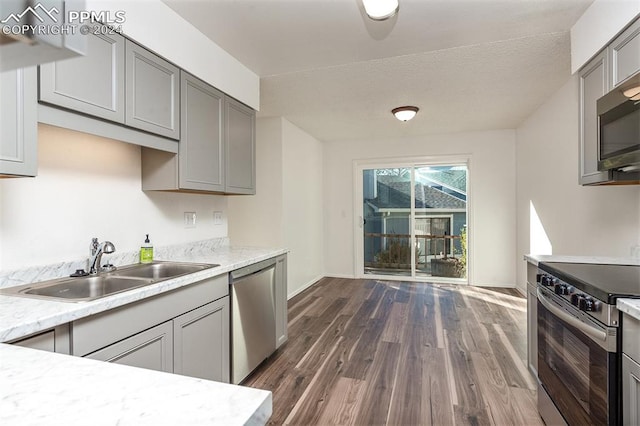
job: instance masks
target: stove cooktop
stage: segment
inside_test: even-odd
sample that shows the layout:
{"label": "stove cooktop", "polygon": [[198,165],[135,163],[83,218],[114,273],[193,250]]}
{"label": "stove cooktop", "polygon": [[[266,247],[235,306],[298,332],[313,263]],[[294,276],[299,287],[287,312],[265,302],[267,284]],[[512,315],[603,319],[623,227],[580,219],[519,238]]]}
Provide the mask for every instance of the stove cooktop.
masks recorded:
{"label": "stove cooktop", "polygon": [[592,264],[549,262],[540,262],[539,268],[599,300],[609,304],[615,304],[616,298],[640,298],[640,266],[626,265]]}

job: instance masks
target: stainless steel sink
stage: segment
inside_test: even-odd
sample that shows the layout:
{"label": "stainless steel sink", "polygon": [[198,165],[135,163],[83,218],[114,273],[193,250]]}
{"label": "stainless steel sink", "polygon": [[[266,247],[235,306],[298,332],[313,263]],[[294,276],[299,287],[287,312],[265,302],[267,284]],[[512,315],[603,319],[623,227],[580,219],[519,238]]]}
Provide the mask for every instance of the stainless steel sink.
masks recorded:
{"label": "stainless steel sink", "polygon": [[62,279],[55,282],[44,283],[23,289],[21,292],[24,295],[30,295],[61,299],[69,299],[77,301],[84,300],[91,300],[150,284],[154,281],[146,279],[110,276],[106,276],[96,276]]}
{"label": "stainless steel sink", "polygon": [[19,286],[0,289],[0,294],[73,302],[88,301],[148,285],[191,273],[219,266],[215,264],[187,263],[177,262],[155,262],[150,264],[138,264],[122,267],[112,272],[82,277],[64,278]]}
{"label": "stainless steel sink", "polygon": [[155,262],[157,263],[133,265],[128,267],[121,268],[109,274],[112,275],[126,277],[149,278],[155,281],[165,279],[173,278],[213,267],[220,265],[168,262]]}

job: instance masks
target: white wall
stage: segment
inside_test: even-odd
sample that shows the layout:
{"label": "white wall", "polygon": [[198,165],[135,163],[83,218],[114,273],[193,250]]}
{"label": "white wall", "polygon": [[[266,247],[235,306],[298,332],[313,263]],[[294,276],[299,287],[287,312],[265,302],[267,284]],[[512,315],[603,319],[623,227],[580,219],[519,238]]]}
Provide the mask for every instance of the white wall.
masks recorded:
{"label": "white wall", "polygon": [[631,256],[631,247],[640,243],[640,186],[597,186],[583,187],[578,184],[578,78],[574,76],[552,97],[524,122],[517,130],[517,258],[518,264],[517,286],[524,291],[526,283],[525,262],[521,260],[523,255],[530,252],[530,201],[534,205],[543,228],[547,235],[554,255],[594,255],[624,257]]}
{"label": "white wall", "polygon": [[229,197],[228,203],[229,219],[229,237],[233,245],[242,246],[284,247],[283,216],[283,192],[282,119],[277,117],[274,118],[257,118],[256,123],[256,194],[252,196],[239,196]]}
{"label": "white wall", "polygon": [[260,106],[259,77],[212,41],[160,0],[86,0],[86,9],[92,11],[110,11],[113,15],[116,11],[125,10],[125,21],[122,25],[124,34],[231,96],[259,111]]}
{"label": "white wall", "polygon": [[324,273],[323,185],[323,152],[322,143],[283,118],[282,134],[283,148],[283,216],[285,246],[290,249],[289,284],[289,294],[297,293],[322,277]]}
{"label": "white wall", "polygon": [[[39,163],[38,176],[34,178],[0,179],[0,269],[7,270],[77,259],[87,256],[91,237],[113,241],[118,252],[137,251],[144,239],[144,234],[149,233],[153,243],[160,246],[227,236],[226,220],[227,200],[224,196],[150,192],[146,193],[141,190],[141,149],[137,146],[42,124],[39,127]],[[183,216],[184,211],[195,211],[197,215],[197,227],[184,229]],[[213,225],[213,211],[223,211],[223,225]]]}
{"label": "white wall", "polygon": [[256,173],[257,187],[255,196],[230,197],[229,202],[229,236],[233,245],[243,245],[281,247],[289,249],[288,280],[288,293],[291,297],[323,276],[323,208],[322,201],[323,171],[322,144],[317,140],[283,118],[258,118],[256,126],[256,150],[257,158]]}
{"label": "white wall", "polygon": [[356,274],[354,263],[353,219],[354,200],[353,161],[366,159],[422,156],[467,154],[471,156],[469,172],[473,210],[469,226],[474,236],[469,242],[469,252],[472,257],[471,284],[476,285],[512,286],[515,279],[515,135],[513,130],[503,130],[393,139],[342,141],[324,143],[324,166],[325,186],[324,191],[325,225],[325,270],[328,275],[352,277]]}

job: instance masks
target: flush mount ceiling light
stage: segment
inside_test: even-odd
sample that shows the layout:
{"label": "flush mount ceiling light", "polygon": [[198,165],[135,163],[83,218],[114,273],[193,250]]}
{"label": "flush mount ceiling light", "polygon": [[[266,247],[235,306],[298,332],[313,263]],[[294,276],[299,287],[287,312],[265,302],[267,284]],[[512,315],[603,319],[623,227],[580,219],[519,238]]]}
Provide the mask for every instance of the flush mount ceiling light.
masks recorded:
{"label": "flush mount ceiling light", "polygon": [[403,121],[408,121],[412,119],[416,115],[420,108],[413,106],[403,106],[395,108],[391,111],[398,120]]}
{"label": "flush mount ceiling light", "polygon": [[637,86],[623,91],[623,95],[631,100],[635,101],[640,100],[640,86]]}
{"label": "flush mount ceiling light", "polygon": [[370,19],[378,21],[382,21],[390,18],[398,12],[399,8],[399,0],[362,0],[363,5],[366,13]]}

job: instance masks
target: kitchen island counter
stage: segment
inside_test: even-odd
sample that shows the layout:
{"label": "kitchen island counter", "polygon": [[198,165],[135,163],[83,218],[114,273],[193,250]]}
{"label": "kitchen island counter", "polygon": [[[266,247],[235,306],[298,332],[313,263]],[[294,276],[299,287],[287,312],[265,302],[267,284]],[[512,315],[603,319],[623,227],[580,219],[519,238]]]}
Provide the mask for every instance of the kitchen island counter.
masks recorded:
{"label": "kitchen island counter", "polygon": [[20,347],[0,343],[0,425],[49,425],[53,424],[80,425],[264,425],[271,415],[272,407],[272,392],[183,376]]}

